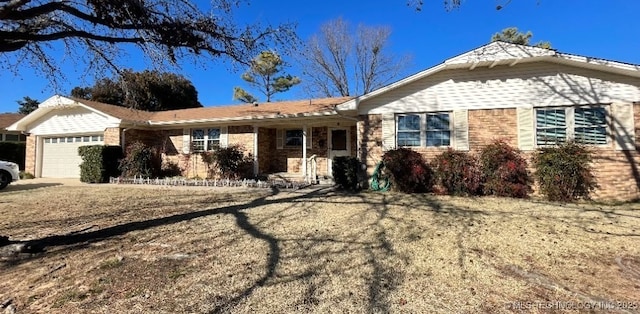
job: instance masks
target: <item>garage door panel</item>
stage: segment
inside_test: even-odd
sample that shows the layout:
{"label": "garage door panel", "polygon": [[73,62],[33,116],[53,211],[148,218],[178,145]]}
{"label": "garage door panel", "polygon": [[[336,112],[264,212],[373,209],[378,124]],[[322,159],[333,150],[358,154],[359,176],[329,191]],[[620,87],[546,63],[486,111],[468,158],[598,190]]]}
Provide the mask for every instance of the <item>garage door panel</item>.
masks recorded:
{"label": "garage door panel", "polygon": [[82,136],[64,137],[48,137],[44,138],[42,159],[42,177],[61,178],[80,178],[80,170],[79,166],[82,160],[78,153],[79,146],[94,145],[103,145],[103,137],[100,135],[80,135]]}

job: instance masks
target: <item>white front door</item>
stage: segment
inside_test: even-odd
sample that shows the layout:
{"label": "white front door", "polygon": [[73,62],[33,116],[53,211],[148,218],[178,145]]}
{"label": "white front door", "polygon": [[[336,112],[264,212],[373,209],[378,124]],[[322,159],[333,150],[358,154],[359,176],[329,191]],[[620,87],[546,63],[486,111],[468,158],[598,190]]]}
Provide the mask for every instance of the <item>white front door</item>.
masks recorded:
{"label": "white front door", "polygon": [[328,174],[332,177],[332,160],[334,157],[345,156],[351,156],[350,129],[348,128],[329,128],[328,133]]}

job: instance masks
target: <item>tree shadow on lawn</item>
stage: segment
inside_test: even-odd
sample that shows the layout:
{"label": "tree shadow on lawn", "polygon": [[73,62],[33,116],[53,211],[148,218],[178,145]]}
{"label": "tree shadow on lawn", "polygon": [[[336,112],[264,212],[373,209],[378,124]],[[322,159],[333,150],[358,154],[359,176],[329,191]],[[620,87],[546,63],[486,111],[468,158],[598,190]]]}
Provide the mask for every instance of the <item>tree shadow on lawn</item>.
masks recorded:
{"label": "tree shadow on lawn", "polygon": [[[11,244],[25,245],[28,252],[34,253],[30,258],[37,258],[46,254],[46,248],[68,246],[72,250],[85,247],[87,243],[104,240],[132,232],[213,215],[231,214],[235,219],[236,225],[253,238],[267,243],[268,249],[264,274],[238,292],[223,296],[213,302],[211,313],[216,313],[232,311],[262,286],[279,284],[294,281],[303,282],[306,288],[299,303],[301,307],[311,309],[318,304],[317,294],[328,281],[319,274],[341,275],[357,268],[368,268],[367,277],[366,307],[369,312],[391,312],[392,294],[407,279],[402,267],[410,263],[410,256],[396,250],[394,228],[403,228],[409,238],[425,236],[426,230],[417,228],[412,214],[417,210],[431,211],[434,227],[429,231],[455,228],[456,253],[457,265],[461,270],[461,280],[467,280],[465,270],[469,252],[474,250],[465,243],[486,217],[497,216],[506,221],[517,220],[528,213],[493,211],[489,212],[455,204],[430,195],[410,195],[391,193],[387,194],[375,193],[346,194],[336,193],[331,189],[300,190],[290,195],[283,195],[275,188],[270,194],[256,198],[244,204],[220,207],[146,220],[125,223],[94,231],[75,234],[51,236],[29,241],[15,241]],[[290,216],[284,216],[287,211],[302,203],[305,207],[295,211],[303,212],[311,206],[320,206],[324,208],[329,205],[342,206],[353,204],[365,205],[365,209],[353,214],[348,221],[360,221],[366,224],[367,237],[357,230],[344,236],[311,231],[304,237],[278,237],[265,231],[268,227],[259,227],[270,219],[276,224],[281,219],[293,221],[299,217],[295,213]],[[288,255],[286,259],[304,259],[308,261],[306,269],[284,275],[276,275],[278,267],[283,261],[283,247],[289,244],[296,245],[299,255]],[[250,222],[246,210],[273,204],[291,204],[260,221]],[[322,263],[339,258],[338,269],[328,270]],[[398,208],[406,208],[407,216],[398,215]],[[354,251],[360,253],[361,260],[350,256]],[[335,243],[340,245],[338,249],[323,247]],[[28,259],[11,261],[7,264],[16,264]],[[581,224],[580,220],[574,220],[573,224]],[[505,266],[498,263],[495,268]],[[346,200],[339,196],[349,196]]]}

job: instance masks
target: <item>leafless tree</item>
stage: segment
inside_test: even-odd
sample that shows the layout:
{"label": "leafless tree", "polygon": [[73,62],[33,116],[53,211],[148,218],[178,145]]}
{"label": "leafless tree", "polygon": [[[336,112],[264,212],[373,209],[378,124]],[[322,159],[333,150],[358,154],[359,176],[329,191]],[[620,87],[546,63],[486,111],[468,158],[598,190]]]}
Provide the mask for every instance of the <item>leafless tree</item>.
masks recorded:
{"label": "leafless tree", "polygon": [[[66,60],[74,60],[85,64],[95,71],[103,69],[118,70],[119,58],[126,56],[127,48],[137,46],[156,64],[177,64],[178,60],[191,56],[207,55],[211,58],[246,63],[258,52],[278,44],[286,44],[296,37],[290,24],[274,26],[250,25],[241,26],[235,23],[232,17],[241,0],[211,0],[211,8],[205,9],[190,0],[0,0],[0,68],[18,71],[26,63],[48,76],[59,77],[60,63]],[[54,59],[61,51],[66,51],[66,55]]]}
{"label": "leafless tree", "polygon": [[367,93],[389,83],[398,77],[407,66],[409,58],[405,56],[400,58],[388,50],[391,29],[387,27],[373,27],[361,25],[353,30],[347,21],[341,18],[327,22],[322,25],[318,34],[311,37],[299,58],[303,73],[303,82],[305,89],[310,96],[353,96]]}

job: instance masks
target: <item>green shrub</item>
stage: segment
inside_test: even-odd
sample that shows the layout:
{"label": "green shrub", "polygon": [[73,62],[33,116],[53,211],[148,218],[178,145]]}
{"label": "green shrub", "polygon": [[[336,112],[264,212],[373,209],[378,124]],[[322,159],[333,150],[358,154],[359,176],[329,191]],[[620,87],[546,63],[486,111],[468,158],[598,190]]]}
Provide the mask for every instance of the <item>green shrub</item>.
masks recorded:
{"label": "green shrub", "polygon": [[481,169],[484,183],[483,190],[484,194],[520,198],[526,198],[532,191],[531,185],[532,181],[531,175],[527,169],[527,163],[526,159],[522,157],[520,151],[512,147],[503,140],[497,140],[483,148],[480,154]]}
{"label": "green shrub", "polygon": [[360,168],[360,163],[357,158],[353,157],[345,156],[341,156],[333,158],[332,163],[332,174],[336,184],[339,189],[355,192],[359,190],[358,172]]}
{"label": "green shrub", "polygon": [[22,171],[20,171],[19,175],[21,180],[22,179],[34,179],[35,177],[34,175],[28,172]]}
{"label": "green shrub", "polygon": [[110,177],[115,177],[119,176],[118,163],[120,158],[122,158],[122,150],[120,146],[90,145],[92,146],[82,146],[78,148],[78,153],[82,158],[82,162],[80,165],[80,179],[82,182],[93,183],[103,183],[108,182]]}
{"label": "green shrub", "polygon": [[243,152],[238,145],[233,145],[223,148],[221,147],[211,151],[201,153],[203,162],[207,165],[209,178],[218,176],[225,179],[238,179],[252,177],[253,167],[253,158],[250,156],[245,156]]}
{"label": "green shrub", "polygon": [[0,160],[9,161],[16,163],[19,167],[19,169],[25,169],[25,161],[26,147],[26,143],[22,142],[0,142]]}
{"label": "green shrub", "polygon": [[169,161],[162,163],[161,172],[161,177],[172,177],[181,176],[183,172],[183,171],[177,163]]}
{"label": "green shrub", "polygon": [[569,142],[552,147],[539,148],[533,159],[536,170],[534,174],[539,184],[541,194],[545,195],[548,200],[555,201],[573,201],[580,198],[589,199],[590,193],[597,188],[597,183],[590,163],[592,160],[591,152],[584,146],[573,142]]}
{"label": "green shrub", "polygon": [[406,193],[427,192],[432,190],[432,171],[424,159],[421,154],[410,149],[403,148],[387,151],[382,157],[385,167],[385,171],[391,180],[391,185],[394,190]]}
{"label": "green shrub", "polygon": [[161,157],[157,150],[148,146],[140,141],[136,141],[128,145],[126,150],[125,157],[120,162],[119,169],[121,170],[123,177],[132,177],[136,176],[147,177],[156,177],[160,175],[162,162]]}
{"label": "green shrub", "polygon": [[482,191],[482,175],[477,158],[467,152],[455,151],[450,148],[448,150],[440,154],[433,159],[431,163],[431,167],[434,173],[434,183],[443,189],[447,194],[458,195],[479,195]]}

